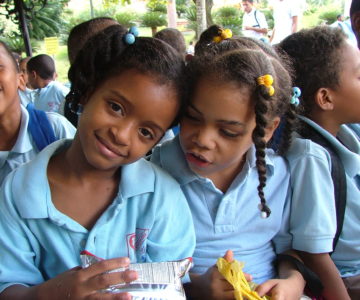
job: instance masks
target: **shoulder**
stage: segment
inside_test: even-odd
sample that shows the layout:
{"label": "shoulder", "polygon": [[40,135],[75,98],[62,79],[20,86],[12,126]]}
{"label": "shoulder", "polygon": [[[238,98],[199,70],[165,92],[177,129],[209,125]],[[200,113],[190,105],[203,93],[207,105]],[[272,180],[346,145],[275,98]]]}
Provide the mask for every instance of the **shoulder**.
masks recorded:
{"label": "shoulder", "polygon": [[76,128],[63,116],[58,113],[54,112],[46,112],[46,114],[51,125],[54,131],[56,137],[60,139],[61,138],[73,138],[76,132]]}

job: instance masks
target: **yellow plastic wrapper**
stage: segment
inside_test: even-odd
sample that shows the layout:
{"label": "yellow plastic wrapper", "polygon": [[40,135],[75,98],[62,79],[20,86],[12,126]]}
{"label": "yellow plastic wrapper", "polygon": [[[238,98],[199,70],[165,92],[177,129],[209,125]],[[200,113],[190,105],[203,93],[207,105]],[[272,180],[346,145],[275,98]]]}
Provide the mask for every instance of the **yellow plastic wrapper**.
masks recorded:
{"label": "yellow plastic wrapper", "polygon": [[217,266],[219,271],[229,283],[233,286],[234,290],[235,300],[271,300],[271,298],[267,296],[261,297],[258,294],[254,289],[256,288],[256,284],[247,281],[242,270],[244,264],[236,260],[229,262],[221,257],[217,261]]}

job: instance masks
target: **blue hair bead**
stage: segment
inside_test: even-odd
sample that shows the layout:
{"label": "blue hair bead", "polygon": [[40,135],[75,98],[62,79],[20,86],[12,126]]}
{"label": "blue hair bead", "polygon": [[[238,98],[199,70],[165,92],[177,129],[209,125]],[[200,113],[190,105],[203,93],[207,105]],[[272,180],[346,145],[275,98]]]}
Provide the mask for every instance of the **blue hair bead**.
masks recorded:
{"label": "blue hair bead", "polygon": [[133,44],[135,41],[135,36],[131,33],[127,33],[124,38],[125,39],[125,43],[129,45]]}
{"label": "blue hair bead", "polygon": [[301,96],[301,92],[300,88],[296,87],[293,87],[293,93],[296,97],[300,97]]}
{"label": "blue hair bead", "polygon": [[129,30],[129,33],[133,34],[136,38],[137,37],[139,36],[139,31],[137,27],[135,26],[131,26]]}

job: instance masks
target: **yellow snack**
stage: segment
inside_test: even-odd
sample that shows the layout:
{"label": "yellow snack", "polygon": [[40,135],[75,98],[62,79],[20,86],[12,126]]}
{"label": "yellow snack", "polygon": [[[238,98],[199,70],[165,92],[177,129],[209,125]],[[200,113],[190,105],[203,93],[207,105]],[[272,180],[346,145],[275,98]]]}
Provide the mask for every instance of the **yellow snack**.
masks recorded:
{"label": "yellow snack", "polygon": [[256,286],[256,284],[247,281],[242,270],[244,264],[236,260],[229,262],[222,257],[217,260],[217,266],[219,271],[229,283],[233,286],[234,290],[235,300],[270,300],[270,297],[264,296],[265,297],[260,297],[257,292],[253,290]]}

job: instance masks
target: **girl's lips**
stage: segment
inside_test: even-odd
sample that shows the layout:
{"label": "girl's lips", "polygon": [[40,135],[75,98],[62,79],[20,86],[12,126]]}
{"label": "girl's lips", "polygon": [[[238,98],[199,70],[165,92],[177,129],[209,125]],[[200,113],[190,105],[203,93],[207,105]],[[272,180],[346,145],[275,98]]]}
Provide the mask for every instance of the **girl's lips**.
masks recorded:
{"label": "girl's lips", "polygon": [[206,167],[211,164],[211,163],[204,158],[198,155],[191,153],[187,153],[186,156],[186,160],[191,164],[202,168]]}
{"label": "girl's lips", "polygon": [[126,156],[117,151],[110,146],[104,141],[100,138],[101,137],[96,136],[97,144],[100,152],[105,156],[109,158],[115,158],[124,157]]}

